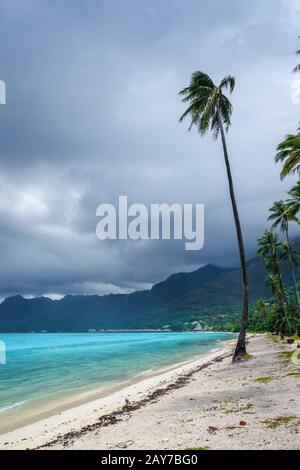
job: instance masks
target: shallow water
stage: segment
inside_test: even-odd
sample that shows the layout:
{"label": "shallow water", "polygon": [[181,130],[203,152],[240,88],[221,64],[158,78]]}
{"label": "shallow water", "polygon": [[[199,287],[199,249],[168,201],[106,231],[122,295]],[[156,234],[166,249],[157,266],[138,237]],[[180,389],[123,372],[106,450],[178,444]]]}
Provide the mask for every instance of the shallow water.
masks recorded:
{"label": "shallow water", "polygon": [[0,334],[0,339],[6,343],[6,365],[0,365],[0,419],[10,410],[49,401],[84,392],[116,385],[144,373],[148,373],[194,357],[220,347],[220,341],[231,339],[234,335],[226,333],[84,333],[47,334]]}

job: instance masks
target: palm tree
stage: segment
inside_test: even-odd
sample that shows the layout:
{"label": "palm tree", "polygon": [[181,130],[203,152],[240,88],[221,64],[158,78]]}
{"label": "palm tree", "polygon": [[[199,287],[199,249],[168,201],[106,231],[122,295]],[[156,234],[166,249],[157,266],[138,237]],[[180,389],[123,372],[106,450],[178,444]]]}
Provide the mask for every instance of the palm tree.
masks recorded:
{"label": "palm tree", "polygon": [[287,258],[292,272],[294,289],[298,307],[298,314],[300,311],[300,300],[297,285],[295,273],[294,264],[295,259],[294,252],[295,251],[289,238],[289,221],[295,221],[299,223],[299,221],[294,213],[291,209],[288,203],[281,200],[274,203],[274,204],[269,210],[271,214],[268,219],[274,221],[272,228],[276,228],[279,226],[281,231],[285,234],[286,242],[282,244],[283,251],[282,255],[282,259]]}
{"label": "palm tree", "polygon": [[261,238],[258,239],[258,249],[257,251],[258,255],[262,257],[265,262],[267,269],[273,273],[271,274],[277,275],[280,273],[278,259],[278,251],[280,244],[277,239],[277,236],[270,230],[266,230]]}
{"label": "palm tree", "polygon": [[265,279],[266,286],[270,287],[276,299],[280,294],[280,279],[278,275],[270,274],[268,274]]}
{"label": "palm tree", "polygon": [[235,79],[231,76],[226,76],[217,87],[207,74],[197,71],[192,76],[189,86],[180,91],[180,95],[183,96],[182,102],[188,103],[188,107],[180,119],[181,123],[188,115],[191,119],[189,130],[195,125],[202,136],[204,135],[210,128],[216,140],[220,133],[222,142],[232,208],[235,224],[241,265],[243,292],[243,312],[241,323],[239,336],[233,358],[233,362],[241,359],[246,353],[246,332],[248,321],[249,295],[247,266],[243,238],[234,189],[225,135],[231,124],[232,105],[224,93],[225,89],[232,93],[235,85]]}
{"label": "palm tree", "polygon": [[270,272],[271,276],[269,280],[269,285],[272,285],[272,279],[274,280],[272,289],[275,297],[279,305],[281,306],[284,313],[288,331],[291,333],[287,310],[287,301],[283,285],[282,278],[280,270],[280,265],[279,250],[281,247],[281,245],[277,238],[276,234],[269,230],[265,230],[264,234],[258,241],[258,248],[257,253],[264,259],[267,270]]}
{"label": "palm tree", "polygon": [[[273,326],[278,336],[279,332],[283,335],[290,335],[290,327],[286,315],[282,315],[282,310],[283,310],[281,305],[277,303],[274,308],[275,317],[273,320]],[[280,296],[280,277],[277,275],[269,274],[265,280],[267,286],[271,288],[273,294],[276,299]]]}
{"label": "palm tree", "polygon": [[264,322],[267,319],[268,315],[268,305],[263,299],[259,299],[256,303],[256,308],[255,312],[256,318],[260,321]]}
{"label": "palm tree", "polygon": [[297,182],[297,183],[288,193],[291,197],[287,202],[289,206],[290,209],[294,215],[297,215],[300,210],[300,181]]}
{"label": "palm tree", "polygon": [[299,223],[299,221],[295,214],[292,210],[288,202],[289,201],[285,201],[282,200],[278,201],[277,200],[269,210],[271,214],[268,219],[270,221],[274,221],[272,225],[273,230],[279,226],[281,231],[286,234],[286,239],[289,240],[289,235],[288,231],[289,227],[289,222],[294,221]]}
{"label": "palm tree", "polygon": [[277,149],[277,153],[275,157],[276,163],[280,162],[284,162],[284,165],[280,175],[281,179],[284,179],[287,175],[296,173],[300,174],[300,133],[287,135],[285,139],[278,145]]}
{"label": "palm tree", "polygon": [[281,243],[281,251],[280,258],[283,260],[288,260],[291,269],[293,280],[293,285],[296,299],[298,308],[298,316],[300,316],[300,303],[299,294],[295,272],[295,266],[297,266],[299,262],[299,257],[292,243],[288,240]]}

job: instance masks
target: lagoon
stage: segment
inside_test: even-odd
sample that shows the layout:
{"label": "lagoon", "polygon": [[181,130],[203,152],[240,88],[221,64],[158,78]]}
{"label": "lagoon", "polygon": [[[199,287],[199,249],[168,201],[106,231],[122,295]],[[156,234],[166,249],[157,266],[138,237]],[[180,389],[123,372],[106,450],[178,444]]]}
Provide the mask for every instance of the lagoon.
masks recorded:
{"label": "lagoon", "polygon": [[201,332],[193,333],[158,332],[144,333],[132,332],[128,333],[90,333],[0,334],[0,340],[5,342],[7,351],[6,364],[0,366],[0,423],[11,410],[21,410],[26,407],[42,406],[43,404],[62,401],[92,391],[105,391],[112,387],[151,375],[162,369],[167,369],[178,363],[187,361],[221,347],[220,342],[234,338],[234,334],[226,333]]}

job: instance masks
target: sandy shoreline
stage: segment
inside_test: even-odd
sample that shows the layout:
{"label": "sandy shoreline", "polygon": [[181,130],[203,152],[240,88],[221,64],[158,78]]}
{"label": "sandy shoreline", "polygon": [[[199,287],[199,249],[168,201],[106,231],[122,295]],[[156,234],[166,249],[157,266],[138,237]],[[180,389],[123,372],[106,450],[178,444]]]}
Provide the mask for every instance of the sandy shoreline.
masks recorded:
{"label": "sandy shoreline", "polygon": [[[54,399],[47,403],[44,402],[40,405],[36,404],[22,408],[14,408],[6,412],[4,416],[0,414],[0,436],[27,426],[27,425],[34,424],[40,421],[68,411],[86,404],[92,404],[95,402],[97,407],[99,401],[116,394],[118,392],[124,392],[124,397],[127,393],[127,390],[132,386],[151,378],[158,377],[168,372],[179,369],[185,365],[193,364],[199,359],[193,359],[184,361],[152,371],[145,371],[123,382],[120,382],[113,385],[98,388],[76,394],[66,396],[62,398]],[[208,354],[203,352],[201,356],[207,358]],[[218,351],[215,348],[213,352]]]}
{"label": "sandy shoreline", "polygon": [[181,449],[206,447],[211,448],[274,448],[295,449],[300,447],[299,378],[298,374],[299,368],[290,361],[283,360],[279,355],[284,351],[292,350],[293,346],[274,343],[264,335],[250,338],[249,351],[255,357],[235,366],[231,364],[232,345],[235,341],[227,341],[221,350],[211,353],[167,371],[145,379],[104,397],[76,406],[27,426],[0,436],[0,449],[48,448],[81,449]]}

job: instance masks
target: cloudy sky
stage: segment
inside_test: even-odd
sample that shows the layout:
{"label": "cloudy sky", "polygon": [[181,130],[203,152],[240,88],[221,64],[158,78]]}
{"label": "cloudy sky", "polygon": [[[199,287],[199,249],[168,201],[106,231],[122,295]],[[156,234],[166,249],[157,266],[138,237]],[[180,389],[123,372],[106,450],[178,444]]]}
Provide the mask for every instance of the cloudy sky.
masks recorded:
{"label": "cloudy sky", "polygon": [[[286,133],[295,132],[300,115],[300,105],[291,104],[291,86],[296,77],[289,72],[298,62],[294,52],[299,46],[300,0],[254,0],[250,2],[234,0],[25,0],[0,0],[0,79],[6,81],[8,104],[0,106],[0,298],[20,292],[24,295],[60,295],[68,293],[91,293],[124,292],[147,287],[174,272],[192,270],[206,263],[235,266],[239,263],[221,146],[209,136],[202,138],[195,132],[187,132],[188,122],[179,125],[178,119],[184,108],[178,96],[178,90],[187,85],[193,70],[204,70],[217,82],[228,73],[235,75],[237,84],[233,97],[234,112],[228,142],[248,257],[254,256],[256,239],[265,228],[268,209],[274,200],[282,198],[295,181],[294,176],[281,183],[278,176],[280,168],[272,162],[276,146]],[[128,195],[129,203],[205,203],[205,248],[199,252],[185,252],[183,242],[153,241],[99,241],[95,234],[97,204],[104,202],[116,203],[118,195]]]}

